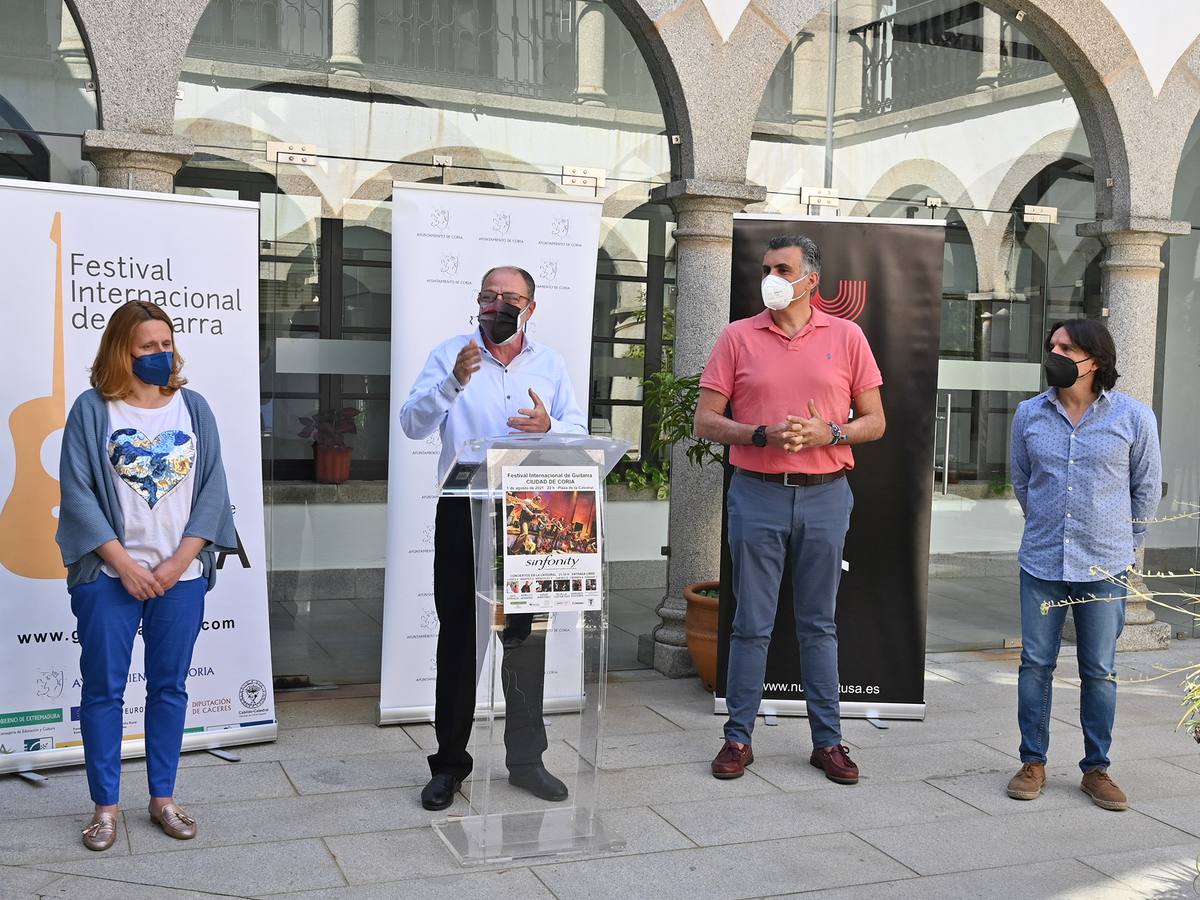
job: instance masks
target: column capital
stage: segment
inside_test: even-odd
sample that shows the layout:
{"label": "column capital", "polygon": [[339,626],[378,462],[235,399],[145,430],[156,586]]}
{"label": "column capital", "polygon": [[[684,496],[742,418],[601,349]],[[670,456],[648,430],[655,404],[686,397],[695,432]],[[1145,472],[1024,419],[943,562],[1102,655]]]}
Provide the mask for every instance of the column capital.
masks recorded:
{"label": "column capital", "polygon": [[1107,245],[1145,243],[1153,236],[1157,236],[1160,244],[1169,236],[1190,234],[1191,226],[1188,222],[1145,216],[1123,216],[1118,218],[1104,219],[1080,224],[1076,228],[1077,235],[1085,237],[1096,237]]}
{"label": "column capital", "polygon": [[85,132],[82,143],[83,152],[97,167],[101,187],[126,188],[168,193],[173,190],[173,178],[195,151],[192,141],[178,136],[92,129]]}
{"label": "column capital", "polygon": [[767,196],[765,188],[752,184],[689,179],[670,182],[651,191],[652,201],[669,203],[676,215],[677,221],[674,237],[677,243],[692,241],[713,241],[730,243],[732,235],[732,216],[751,203],[760,202]]}

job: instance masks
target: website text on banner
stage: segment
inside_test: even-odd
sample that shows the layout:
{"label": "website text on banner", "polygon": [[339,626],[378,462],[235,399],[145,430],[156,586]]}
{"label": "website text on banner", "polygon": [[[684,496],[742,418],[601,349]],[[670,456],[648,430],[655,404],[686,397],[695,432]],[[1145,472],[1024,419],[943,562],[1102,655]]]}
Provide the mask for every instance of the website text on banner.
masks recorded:
{"label": "website text on banner", "polygon": [[[55,533],[57,526],[59,445],[66,415],[76,397],[89,387],[89,370],[104,326],[116,307],[135,299],[159,304],[172,319],[186,375],[210,402],[219,425],[240,548],[221,559],[216,588],[209,594],[188,680],[189,704],[183,747],[192,749],[275,739],[268,618],[258,390],[246,390],[245,373],[255,371],[258,357],[258,209],[256,204],[0,180],[0,270],[5,274],[0,309],[0,547],[0,773],[81,762],[79,647]],[[136,640],[125,701],[123,756],[140,755],[145,686],[141,637]]]}
{"label": "website text on banner", "polygon": [[[445,339],[477,330],[474,313],[483,274],[495,266],[514,265],[529,271],[536,283],[537,315],[529,320],[527,334],[533,342],[549,345],[564,357],[576,397],[584,405],[588,396],[596,267],[602,205],[597,199],[496,190],[396,183],[393,192],[392,433],[389,462],[388,537],[379,723],[433,720],[438,622],[433,599],[433,546],[434,514],[440,486],[438,464],[442,448],[437,432],[421,442],[405,439],[399,428],[399,411],[432,349]],[[581,689],[579,638],[573,613],[556,613],[547,642],[545,709],[577,707]],[[477,661],[480,671],[491,671],[486,659]],[[487,685],[479,685],[480,702],[487,698]]]}

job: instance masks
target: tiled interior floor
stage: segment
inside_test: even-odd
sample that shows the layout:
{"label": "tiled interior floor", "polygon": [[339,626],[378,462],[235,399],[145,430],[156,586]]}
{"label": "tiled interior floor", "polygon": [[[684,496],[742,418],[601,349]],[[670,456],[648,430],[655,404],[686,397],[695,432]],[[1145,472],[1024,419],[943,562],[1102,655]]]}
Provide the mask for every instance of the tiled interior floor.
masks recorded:
{"label": "tiled interior floor", "polygon": [[[272,601],[270,615],[273,661],[278,685],[299,687],[332,684],[371,683],[379,682],[383,599],[379,598],[345,600]],[[1005,576],[930,578],[926,652],[948,652],[1002,647],[1020,637],[1019,580],[1017,573]],[[611,591],[610,596],[609,670],[622,671],[644,668],[637,658],[638,635],[650,632],[659,620],[654,611],[663,594],[662,587]],[[1200,628],[1189,614],[1155,607],[1157,617],[1172,624],[1173,632],[1192,637],[1200,634]],[[1200,594],[1200,578],[1154,581],[1155,591]],[[1162,598],[1166,602],[1187,604],[1186,598]]]}

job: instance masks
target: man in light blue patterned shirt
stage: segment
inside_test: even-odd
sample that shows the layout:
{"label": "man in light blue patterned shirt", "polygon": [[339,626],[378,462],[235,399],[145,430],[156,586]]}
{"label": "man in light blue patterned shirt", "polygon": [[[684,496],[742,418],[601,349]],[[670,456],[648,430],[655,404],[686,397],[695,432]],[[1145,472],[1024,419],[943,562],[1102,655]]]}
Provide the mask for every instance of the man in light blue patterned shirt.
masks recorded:
{"label": "man in light blue patterned shirt", "polygon": [[1018,688],[1021,769],[1007,785],[1010,798],[1035,800],[1044,785],[1054,673],[1069,601],[1074,619],[1081,690],[1081,720],[1085,749],[1081,787],[1101,809],[1124,810],[1128,798],[1107,774],[1116,700],[1115,651],[1125,618],[1125,573],[1133,563],[1161,496],[1161,461],[1156,420],[1151,408],[1113,389],[1118,377],[1115,346],[1107,328],[1097,320],[1076,319],[1054,324],[1045,343],[1048,390],[1020,404],[1014,416],[1011,445],[1012,484],[1027,521],[1019,553],[1022,641]]}

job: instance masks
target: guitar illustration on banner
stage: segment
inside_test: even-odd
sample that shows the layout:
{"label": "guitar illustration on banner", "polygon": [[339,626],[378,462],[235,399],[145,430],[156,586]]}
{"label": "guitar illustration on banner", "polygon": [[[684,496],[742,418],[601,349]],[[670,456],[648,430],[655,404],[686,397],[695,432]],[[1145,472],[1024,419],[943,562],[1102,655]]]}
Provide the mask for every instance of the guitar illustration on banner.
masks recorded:
{"label": "guitar illustration on banner", "polygon": [[60,502],[59,481],[42,466],[42,448],[48,436],[65,427],[66,419],[63,313],[63,256],[61,232],[61,213],[56,211],[49,237],[56,245],[55,305],[54,321],[52,386],[50,395],[29,399],[15,407],[8,420],[15,450],[15,469],[13,487],[0,513],[0,565],[19,576],[38,579],[62,579],[66,574],[55,538],[58,522],[56,513]]}

